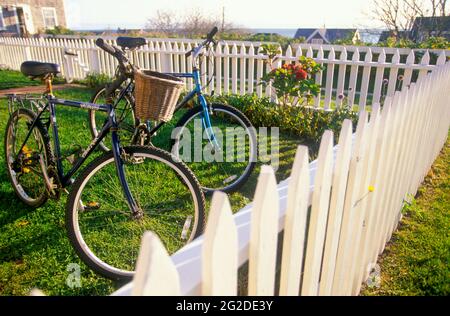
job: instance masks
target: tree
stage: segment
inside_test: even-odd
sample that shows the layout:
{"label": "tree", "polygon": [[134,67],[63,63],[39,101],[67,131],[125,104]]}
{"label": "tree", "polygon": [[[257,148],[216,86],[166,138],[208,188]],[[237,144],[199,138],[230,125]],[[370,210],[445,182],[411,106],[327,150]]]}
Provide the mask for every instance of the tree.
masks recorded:
{"label": "tree", "polygon": [[155,31],[170,35],[174,33],[178,30],[180,26],[179,19],[176,14],[172,11],[168,10],[157,10],[156,15],[148,20],[147,27]]}
{"label": "tree", "polygon": [[153,30],[167,35],[180,34],[191,37],[197,37],[202,36],[209,32],[214,26],[220,27],[222,32],[227,32],[236,28],[233,24],[225,21],[224,13],[222,17],[211,15],[206,15],[198,8],[190,11],[181,16],[178,15],[171,11],[164,11],[158,10],[154,16],[148,20],[147,27]]}
{"label": "tree", "polygon": [[218,26],[223,23],[218,19],[213,17],[208,17],[204,15],[202,11],[198,9],[195,9],[185,15],[183,20],[182,31],[185,35],[192,36],[204,35],[210,31],[214,26]]}
{"label": "tree", "polygon": [[411,39],[413,27],[417,17],[432,17],[445,16],[447,12],[446,10],[447,0],[373,0],[373,4],[372,17],[382,22],[393,34],[392,34],[397,40],[401,38],[407,39]]}

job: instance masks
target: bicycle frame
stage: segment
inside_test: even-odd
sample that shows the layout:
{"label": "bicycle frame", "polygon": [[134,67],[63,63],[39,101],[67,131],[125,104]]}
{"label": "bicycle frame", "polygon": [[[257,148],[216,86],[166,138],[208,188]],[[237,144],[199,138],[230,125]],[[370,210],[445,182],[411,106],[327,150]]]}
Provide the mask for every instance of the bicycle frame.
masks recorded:
{"label": "bicycle frame", "polygon": [[[52,129],[57,172],[63,189],[73,184],[72,177],[81,167],[110,131],[112,139],[112,148],[118,177],[121,184],[128,203],[135,217],[141,213],[131,193],[127,182],[126,181],[121,155],[120,142],[118,134],[118,126],[114,110],[114,105],[106,104],[96,104],[85,102],[81,102],[58,99],[48,94],[46,106],[41,110],[36,118],[33,122],[23,143],[19,151],[21,152],[31,135],[37,121],[41,119],[42,116],[48,109],[50,113],[50,121]],[[56,105],[61,105],[75,108],[79,108],[104,112],[108,113],[108,119],[105,123],[99,135],[94,139],[69,171],[65,175],[62,163],[62,158],[59,137],[59,133],[56,116]]]}

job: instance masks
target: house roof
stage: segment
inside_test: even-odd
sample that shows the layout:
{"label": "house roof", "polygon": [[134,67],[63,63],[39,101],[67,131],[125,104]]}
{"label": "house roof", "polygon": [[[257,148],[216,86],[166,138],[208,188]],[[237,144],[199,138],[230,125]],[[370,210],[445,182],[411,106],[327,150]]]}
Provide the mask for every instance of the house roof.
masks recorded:
{"label": "house roof", "polygon": [[295,36],[295,38],[305,37],[306,38],[310,37],[317,29],[313,28],[299,28],[296,33]]}
{"label": "house roof", "polygon": [[314,29],[312,28],[299,28],[295,34],[295,38],[304,37],[307,39],[313,35],[313,34],[318,33],[327,41],[330,42],[330,43],[340,39],[344,39],[353,36],[353,34],[358,30],[356,29],[350,29],[328,28]]}
{"label": "house roof", "polygon": [[443,17],[417,17],[415,20],[413,28],[415,30],[419,29],[422,31],[431,31],[438,30],[438,29],[442,31],[450,31],[450,16],[445,16]]}

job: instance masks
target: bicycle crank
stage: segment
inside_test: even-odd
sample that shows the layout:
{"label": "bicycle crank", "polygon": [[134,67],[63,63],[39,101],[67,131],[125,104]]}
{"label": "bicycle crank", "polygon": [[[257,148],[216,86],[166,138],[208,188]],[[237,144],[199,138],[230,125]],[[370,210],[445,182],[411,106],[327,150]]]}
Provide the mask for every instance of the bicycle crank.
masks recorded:
{"label": "bicycle crank", "polygon": [[58,176],[55,170],[51,167],[47,168],[42,154],[40,154],[39,157],[39,161],[43,175],[47,191],[52,199],[58,200],[60,197],[60,189],[59,191],[60,186],[58,182]]}

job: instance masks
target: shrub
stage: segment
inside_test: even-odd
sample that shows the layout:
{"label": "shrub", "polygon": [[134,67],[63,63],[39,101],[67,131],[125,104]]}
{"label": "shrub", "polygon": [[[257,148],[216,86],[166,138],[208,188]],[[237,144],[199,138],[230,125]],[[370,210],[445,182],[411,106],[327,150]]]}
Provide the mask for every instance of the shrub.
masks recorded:
{"label": "shrub", "polygon": [[[291,105],[295,106],[308,104],[314,96],[317,96],[320,91],[320,85],[316,84],[314,75],[323,69],[321,65],[316,63],[312,58],[301,56],[298,64],[285,63],[281,68],[274,69],[269,73],[263,76],[261,80],[262,85],[266,87],[270,83],[271,83],[276,92],[278,98],[282,105]],[[271,59],[269,55],[269,62]]]}
{"label": "shrub", "polygon": [[104,86],[112,81],[112,80],[109,76],[105,74],[89,73],[84,80],[80,81],[80,83],[85,85],[90,88],[95,89],[97,89]]}
{"label": "shrub", "polygon": [[75,35],[75,31],[68,29],[64,27],[59,26],[55,26],[55,28],[53,29],[49,29],[45,30],[46,35],[47,34],[54,35]]}
{"label": "shrub", "polygon": [[302,138],[308,143],[318,144],[325,130],[331,130],[335,133],[336,143],[344,120],[348,118],[354,122],[355,126],[358,118],[356,113],[346,109],[342,109],[330,112],[322,111],[305,107],[281,106],[271,102],[269,98],[260,98],[255,95],[229,95],[223,96],[209,97],[212,102],[226,103],[239,109],[247,116],[255,127],[279,127],[281,131]]}

